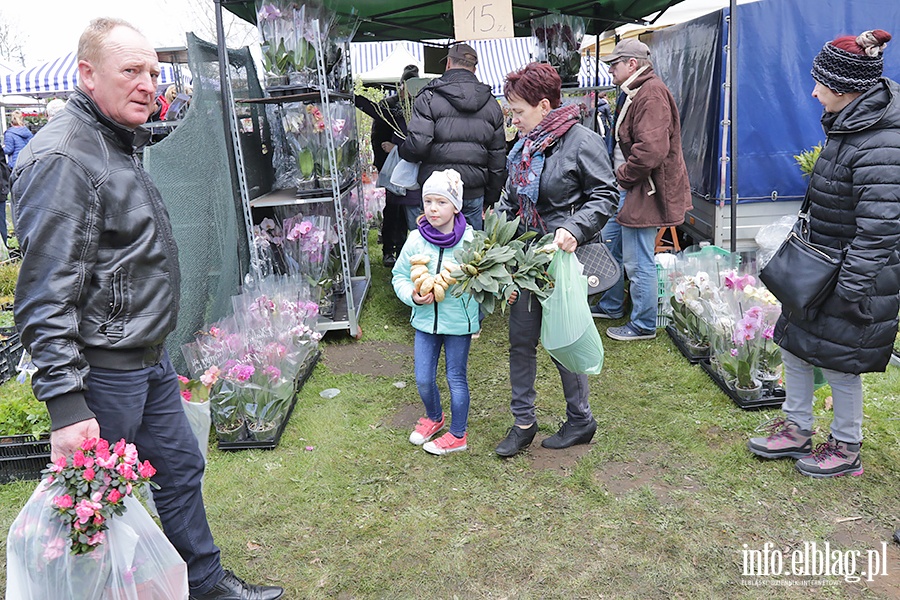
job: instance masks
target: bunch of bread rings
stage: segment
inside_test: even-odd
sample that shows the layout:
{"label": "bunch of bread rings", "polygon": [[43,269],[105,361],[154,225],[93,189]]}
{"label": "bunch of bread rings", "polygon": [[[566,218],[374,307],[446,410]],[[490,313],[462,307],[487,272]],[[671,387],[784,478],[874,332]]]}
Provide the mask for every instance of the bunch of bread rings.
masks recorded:
{"label": "bunch of bread rings", "polygon": [[450,286],[458,281],[450,273],[459,267],[453,263],[444,263],[440,272],[433,276],[429,271],[428,266],[431,261],[431,257],[424,254],[415,254],[410,259],[411,267],[410,278],[413,282],[415,290],[421,297],[433,293],[435,302],[441,302],[445,299],[447,290]]}

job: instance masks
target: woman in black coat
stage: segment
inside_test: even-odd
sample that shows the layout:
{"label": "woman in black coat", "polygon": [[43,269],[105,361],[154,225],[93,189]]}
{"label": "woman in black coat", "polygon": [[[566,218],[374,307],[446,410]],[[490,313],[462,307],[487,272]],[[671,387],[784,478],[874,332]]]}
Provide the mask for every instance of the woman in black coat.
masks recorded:
{"label": "woman in black coat", "polygon": [[[787,398],[782,406],[786,417],[772,425],[769,437],[752,438],[749,443],[750,451],[765,458],[795,457],[798,471],[813,478],[863,474],[860,458],[863,413],[861,372],[885,371],[897,330],[900,294],[900,85],[882,76],[884,46],[892,37],[884,30],[872,30],[855,37],[844,36],[826,44],[814,60],[812,74],[816,82],[812,95],[825,107],[822,122],[827,139],[810,179],[810,241],[846,252],[836,287],[812,321],[786,311],[776,325],[775,338],[783,350]],[[821,367],[832,389],[834,418],[828,440],[812,449],[813,366]]]}

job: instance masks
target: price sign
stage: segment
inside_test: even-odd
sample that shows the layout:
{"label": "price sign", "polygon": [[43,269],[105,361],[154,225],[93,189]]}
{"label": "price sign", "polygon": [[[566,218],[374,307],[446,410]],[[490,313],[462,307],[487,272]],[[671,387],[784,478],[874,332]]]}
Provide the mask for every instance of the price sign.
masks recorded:
{"label": "price sign", "polygon": [[499,38],[514,38],[514,32],[512,10],[512,0],[453,0],[454,28],[454,37],[458,40],[492,39]]}

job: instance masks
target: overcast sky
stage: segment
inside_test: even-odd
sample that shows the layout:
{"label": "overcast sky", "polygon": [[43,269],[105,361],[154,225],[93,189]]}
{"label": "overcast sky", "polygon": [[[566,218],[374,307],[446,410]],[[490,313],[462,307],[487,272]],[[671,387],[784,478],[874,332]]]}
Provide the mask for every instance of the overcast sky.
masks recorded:
{"label": "overcast sky", "polygon": [[[214,0],[35,0],[5,0],[0,8],[0,17],[19,33],[28,67],[76,51],[78,38],[91,19],[102,16],[123,18],[139,28],[155,47],[185,46],[185,32],[192,31],[202,38],[214,43]],[[226,20],[235,34],[232,38],[239,40],[229,45],[245,45],[256,40],[255,27],[233,18],[225,10]]]}
{"label": "overcast sky", "polygon": [[[139,28],[155,47],[185,46],[185,32],[192,31],[202,38],[214,42],[214,0],[3,0],[0,17],[19,32],[27,66],[32,66],[76,50],[78,37],[91,19],[101,16],[109,16],[123,18]],[[728,0],[686,0],[667,11],[658,24],[680,22],[728,5]],[[231,32],[229,46],[239,46],[257,42],[255,28],[224,11],[226,24]]]}

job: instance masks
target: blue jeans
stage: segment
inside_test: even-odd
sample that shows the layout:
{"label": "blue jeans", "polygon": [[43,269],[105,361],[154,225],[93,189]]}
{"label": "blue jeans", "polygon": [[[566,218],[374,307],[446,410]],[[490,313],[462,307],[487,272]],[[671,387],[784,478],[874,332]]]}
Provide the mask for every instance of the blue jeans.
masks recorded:
{"label": "blue jeans", "polygon": [[433,421],[440,421],[443,410],[441,405],[440,394],[437,384],[437,367],[442,345],[445,351],[446,375],[450,393],[452,422],[449,432],[461,439],[466,432],[470,401],[470,396],[467,378],[467,363],[471,340],[471,335],[445,335],[431,334],[416,330],[415,335],[415,373],[417,388],[426,410],[426,416]]}
{"label": "blue jeans", "polygon": [[[608,246],[614,258],[623,265],[623,275],[613,287],[603,293],[597,307],[603,312],[615,317],[623,316],[625,310],[624,287],[624,277],[627,273],[630,283],[630,294],[632,303],[631,324],[641,332],[655,331],[657,318],[658,285],[654,256],[657,227],[634,228],[620,225],[613,216],[607,223],[601,233],[602,239]],[[626,191],[620,191],[619,211],[625,202]]]}
{"label": "blue jeans", "polygon": [[100,427],[101,436],[112,444],[123,438],[136,445],[141,460],[148,460],[158,470],[152,480],[160,486],[153,495],[165,534],[187,564],[189,585],[193,592],[207,593],[224,575],[219,556],[219,550],[214,543],[205,512],[201,490],[201,480],[205,464],[181,404],[178,380],[168,355],[164,354],[161,362],[154,366],[138,370],[124,371],[92,367],[88,375],[85,396],[88,406],[95,414]]}
{"label": "blue jeans", "polygon": [[483,211],[484,197],[483,195],[479,197],[465,200],[464,199],[462,211],[467,223],[472,226],[474,230],[483,230]]}

